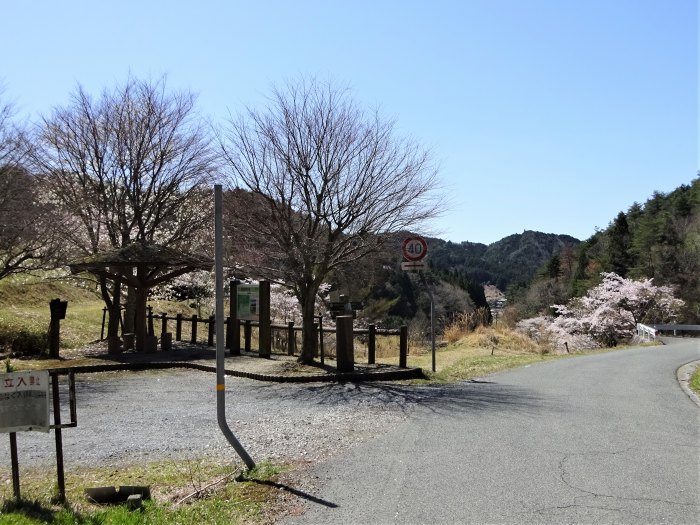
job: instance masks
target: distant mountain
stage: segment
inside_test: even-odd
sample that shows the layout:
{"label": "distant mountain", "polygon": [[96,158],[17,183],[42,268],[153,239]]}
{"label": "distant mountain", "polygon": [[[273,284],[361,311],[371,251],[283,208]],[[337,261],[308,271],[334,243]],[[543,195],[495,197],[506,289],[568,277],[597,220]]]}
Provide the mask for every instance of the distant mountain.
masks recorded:
{"label": "distant mountain", "polygon": [[480,283],[491,283],[503,291],[513,284],[526,284],[533,278],[537,271],[555,255],[559,254],[565,247],[574,248],[580,244],[580,240],[568,235],[550,234],[526,230],[521,234],[513,234],[489,245],[468,242],[454,243],[435,238],[428,239],[430,268],[437,272],[446,272],[463,275],[470,280]]}

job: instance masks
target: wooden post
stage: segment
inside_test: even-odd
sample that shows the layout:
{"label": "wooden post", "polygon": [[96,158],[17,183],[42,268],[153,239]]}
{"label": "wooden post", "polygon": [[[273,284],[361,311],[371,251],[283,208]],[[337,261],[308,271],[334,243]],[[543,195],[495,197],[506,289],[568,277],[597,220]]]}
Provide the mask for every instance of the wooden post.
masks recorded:
{"label": "wooden post", "polygon": [[368,364],[375,364],[376,354],[376,329],[375,325],[371,324],[368,327]]}
{"label": "wooden post", "polygon": [[214,341],[215,321],[215,317],[214,315],[210,315],[208,322],[208,334],[207,345],[210,346],[214,346]]}
{"label": "wooden post", "polygon": [[176,314],[176,341],[181,341],[182,329],[182,317],[183,317],[181,313]]}
{"label": "wooden post", "polygon": [[353,316],[336,316],[336,350],[337,368],[338,372],[352,372],[354,369],[354,347],[353,324]]}
{"label": "wooden post", "polygon": [[287,334],[288,344],[287,354],[290,356],[294,356],[295,344],[295,339],[294,322],[288,322]]}
{"label": "wooden post", "polygon": [[49,338],[49,356],[52,358],[59,358],[60,338],[60,321],[52,316],[50,323]]}
{"label": "wooden post", "polygon": [[408,342],[408,329],[405,325],[400,327],[400,348],[399,363],[399,367],[406,368],[407,366]]}
{"label": "wooden post", "polygon": [[271,357],[271,331],[270,308],[270,281],[259,281],[259,356],[267,358]]}
{"label": "wooden post", "polygon": [[108,311],[107,307],[104,307],[103,310],[102,322],[101,335],[100,340],[104,340],[104,333],[106,317],[107,309]]}
{"label": "wooden post", "polygon": [[321,364],[324,364],[324,344],[323,327],[322,320],[323,316],[319,315],[318,317],[317,315],[319,330],[319,340],[320,356]]}
{"label": "wooden post", "polygon": [[229,333],[227,334],[228,347],[230,351],[230,355],[240,355],[240,323],[237,314],[237,293],[238,281],[232,280],[230,283],[230,287],[229,316],[230,320],[228,328]]}
{"label": "wooden post", "polygon": [[153,309],[150,305],[147,307],[148,311],[148,335],[155,335],[153,321]]}
{"label": "wooden post", "polygon": [[196,314],[192,315],[191,322],[192,322],[191,333],[191,342],[192,344],[196,344],[197,340],[197,332],[198,318]]}
{"label": "wooden post", "polygon": [[244,346],[246,352],[250,352],[251,350],[252,329],[252,325],[250,320],[246,320],[244,326],[244,342],[245,348]]}
{"label": "wooden post", "polygon": [[49,301],[50,311],[49,344],[49,356],[53,358],[59,358],[60,336],[60,320],[65,318],[67,306],[67,301],[62,301],[57,298]]}

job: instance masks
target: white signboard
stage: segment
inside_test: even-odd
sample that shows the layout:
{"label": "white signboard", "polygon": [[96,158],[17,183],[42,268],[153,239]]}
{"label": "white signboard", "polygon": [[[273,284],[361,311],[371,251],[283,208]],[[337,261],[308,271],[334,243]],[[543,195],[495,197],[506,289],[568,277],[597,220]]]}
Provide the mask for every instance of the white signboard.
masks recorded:
{"label": "white signboard", "polygon": [[426,261],[405,261],[401,263],[401,269],[405,271],[421,271],[426,270],[427,266]]}
{"label": "white signboard", "polygon": [[237,319],[242,320],[259,321],[259,285],[255,284],[256,285],[237,285]]}
{"label": "white signboard", "polygon": [[5,433],[23,431],[36,431],[49,432],[49,373],[45,371],[29,371],[0,374],[0,432]]}

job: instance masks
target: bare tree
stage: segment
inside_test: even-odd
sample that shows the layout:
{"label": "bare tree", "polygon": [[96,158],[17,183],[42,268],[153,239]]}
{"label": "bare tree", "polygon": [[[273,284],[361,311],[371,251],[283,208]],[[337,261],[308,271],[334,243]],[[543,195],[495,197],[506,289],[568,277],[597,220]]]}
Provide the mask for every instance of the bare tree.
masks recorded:
{"label": "bare tree", "polygon": [[45,257],[53,253],[51,246],[52,221],[48,219],[49,205],[41,202],[37,190],[37,179],[29,174],[23,166],[30,148],[24,128],[13,121],[13,104],[0,102],[0,279],[12,274],[28,271],[37,267]]}
{"label": "bare tree", "polygon": [[20,166],[28,151],[28,143],[25,130],[13,120],[14,114],[14,107],[12,103],[4,102],[1,98],[4,92],[4,87],[0,84],[0,166],[5,167],[15,167]]}
{"label": "bare tree", "polygon": [[12,274],[34,270],[56,260],[58,250],[55,224],[51,203],[42,202],[38,179],[22,168],[13,166],[2,166],[0,170],[0,280]]}
{"label": "bare tree", "polygon": [[314,313],[315,297],[323,281],[333,270],[379,249],[386,233],[418,228],[423,221],[437,214],[436,173],[427,151],[414,142],[395,137],[393,122],[384,120],[376,112],[368,114],[359,109],[346,90],[314,81],[303,80],[274,91],[269,105],[261,111],[249,109],[245,115],[231,120],[221,137],[222,147],[234,184],[253,193],[246,206],[235,206],[229,219],[236,245],[265,256],[266,266],[236,257],[232,264],[243,264],[254,274],[292,287],[299,301],[303,317],[303,340],[301,361],[312,361],[315,346]]}
{"label": "bare tree", "polygon": [[[209,128],[195,113],[195,96],[188,92],[167,93],[164,79],[154,83],[129,78],[124,85],[103,93],[95,101],[79,86],[67,106],[55,109],[51,115],[44,118],[37,137],[38,153],[35,157],[39,169],[46,174],[47,191],[60,205],[69,227],[64,228],[65,239],[73,246],[75,255],[95,254],[106,249],[120,248],[135,242],[162,244],[174,248],[196,248],[208,235],[201,236],[202,231],[208,228],[211,209],[208,189],[217,169],[216,157],[212,148]],[[103,297],[111,313],[108,335],[116,335],[121,287],[120,282],[107,282],[103,277],[100,284]]]}

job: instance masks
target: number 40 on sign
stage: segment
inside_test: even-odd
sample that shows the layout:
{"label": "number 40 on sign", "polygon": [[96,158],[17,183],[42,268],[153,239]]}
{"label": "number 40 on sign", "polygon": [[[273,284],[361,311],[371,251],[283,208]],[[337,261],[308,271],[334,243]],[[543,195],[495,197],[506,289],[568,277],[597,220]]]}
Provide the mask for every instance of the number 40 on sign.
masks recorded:
{"label": "number 40 on sign", "polygon": [[402,269],[410,271],[423,270],[426,266],[423,260],[427,253],[427,243],[422,237],[414,236],[405,239],[402,245],[402,253],[406,261],[402,263]]}

